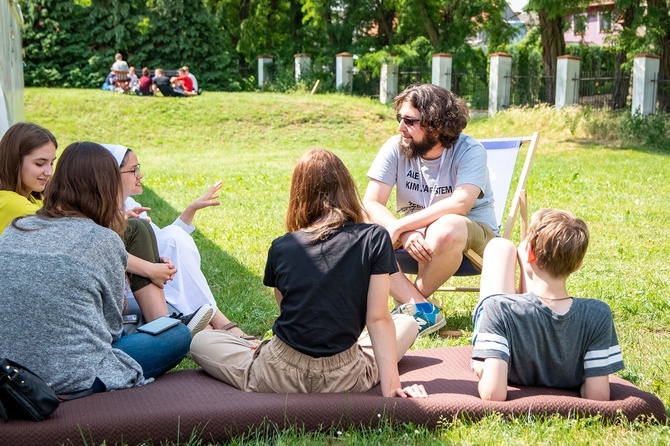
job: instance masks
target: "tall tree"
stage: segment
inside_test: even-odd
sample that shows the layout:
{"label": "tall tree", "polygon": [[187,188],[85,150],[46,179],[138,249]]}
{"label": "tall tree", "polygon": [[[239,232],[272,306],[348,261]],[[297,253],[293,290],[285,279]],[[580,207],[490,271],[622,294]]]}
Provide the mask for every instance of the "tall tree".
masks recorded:
{"label": "tall tree", "polygon": [[25,56],[25,83],[30,86],[67,87],[86,87],[99,86],[107,73],[98,73],[98,68],[88,63],[96,54],[86,43],[88,39],[85,29],[79,26],[86,20],[86,10],[71,0],[21,0],[20,5],[23,12],[25,26],[22,32],[22,37]]}
{"label": "tall tree", "polygon": [[546,81],[546,98],[552,105],[555,101],[556,70],[557,68],[557,57],[565,54],[565,46],[564,33],[567,28],[565,18],[571,13],[577,10],[581,6],[587,5],[589,1],[579,0],[530,0],[526,7],[526,11],[538,13],[539,25],[541,33],[543,68]]}
{"label": "tall tree", "polygon": [[629,53],[634,45],[634,41],[637,37],[637,28],[636,23],[640,20],[636,20],[642,13],[640,6],[640,0],[617,0],[615,3],[615,10],[612,19],[612,23],[618,23],[622,28],[611,37],[616,49],[615,62],[615,79],[612,98],[612,109],[619,110],[625,108],[627,104],[627,99],[630,86],[630,70]]}
{"label": "tall tree", "polygon": [[659,78],[662,82],[658,84],[658,93],[659,111],[670,113],[670,0],[647,0],[647,13],[645,16],[645,25],[646,31],[645,36],[648,42],[649,50],[661,56],[660,63]]}
{"label": "tall tree", "polygon": [[152,67],[160,66],[165,69],[177,68],[187,64],[197,76],[204,88],[239,89],[236,77],[236,67],[231,64],[230,50],[219,31],[213,16],[204,6],[202,0],[150,0],[146,28],[146,34],[149,40],[148,44],[136,49],[138,59],[143,60],[145,65]]}
{"label": "tall tree", "polygon": [[291,37],[296,37],[300,30],[291,28],[299,20],[293,15],[301,13],[297,0],[206,0],[205,3],[216,18],[218,27],[222,33],[225,41],[229,42],[236,52],[239,64],[244,74],[248,74],[259,55],[266,54],[285,58],[294,54],[294,41]]}
{"label": "tall tree", "polygon": [[506,42],[514,34],[514,30],[504,19],[502,15],[504,10],[505,2],[501,0],[405,0],[399,10],[399,35],[401,41],[408,41],[420,36],[428,38],[436,51],[455,52],[469,45],[468,38],[474,37],[479,31],[485,31],[491,36],[497,47],[500,42]]}

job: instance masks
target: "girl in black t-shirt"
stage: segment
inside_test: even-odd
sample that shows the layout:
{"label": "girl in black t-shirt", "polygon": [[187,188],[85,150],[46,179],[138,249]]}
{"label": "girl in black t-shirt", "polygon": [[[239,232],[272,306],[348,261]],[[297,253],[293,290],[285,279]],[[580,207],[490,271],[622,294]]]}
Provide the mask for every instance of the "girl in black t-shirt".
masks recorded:
{"label": "girl in black t-shirt", "polygon": [[367,223],[352,177],[340,159],[328,150],[314,149],[306,153],[298,162],[293,173],[286,223],[288,233],[273,241],[268,254],[264,284],[273,287],[280,313],[273,327],[274,337],[257,346],[222,331],[204,331],[194,337],[191,347],[192,358],[212,376],[246,391],[266,392],[321,393],[364,392],[381,382],[381,395],[388,397],[426,397],[426,392],[422,385],[401,386],[396,363],[417,338],[418,325],[412,317],[405,315],[391,316],[388,310],[389,275],[398,272],[389,235],[381,226]]}

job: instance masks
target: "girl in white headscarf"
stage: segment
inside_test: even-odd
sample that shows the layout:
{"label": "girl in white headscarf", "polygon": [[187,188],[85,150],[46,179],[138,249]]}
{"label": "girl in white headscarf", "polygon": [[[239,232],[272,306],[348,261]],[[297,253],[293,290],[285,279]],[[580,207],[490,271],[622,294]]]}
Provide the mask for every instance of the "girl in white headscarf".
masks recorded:
{"label": "girl in white headscarf", "polygon": [[213,305],[217,310],[209,324],[215,329],[229,330],[232,334],[249,339],[256,339],[246,335],[236,324],[232,322],[219,310],[207,281],[201,270],[201,260],[199,251],[191,235],[195,228],[192,222],[196,212],[201,209],[220,204],[217,194],[222,185],[221,181],[216,182],[206,193],[192,201],[175,221],[171,225],[161,228],[154,224],[146,213],[151,209],[143,207],[130,196],[139,195],[144,191],[141,182],[143,177],[137,155],[124,145],[103,144],[112,154],[120,167],[123,187],[125,212],[128,218],[141,218],[149,221],[155,233],[160,256],[169,258],[178,271],[172,280],[166,283],[164,289],[166,301],[184,314],[191,314],[205,304]]}

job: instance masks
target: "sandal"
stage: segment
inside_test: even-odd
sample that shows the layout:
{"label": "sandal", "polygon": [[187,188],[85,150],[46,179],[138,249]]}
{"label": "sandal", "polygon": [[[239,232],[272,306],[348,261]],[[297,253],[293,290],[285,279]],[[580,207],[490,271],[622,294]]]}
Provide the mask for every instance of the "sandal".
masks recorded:
{"label": "sandal", "polygon": [[[239,337],[242,339],[249,341],[255,341],[260,342],[262,339],[258,337],[250,335],[245,334],[241,335],[234,335]],[[228,322],[230,323],[224,325],[221,329],[222,330],[227,331],[232,334],[234,333],[230,332],[230,330],[234,328],[239,328],[237,324],[234,322]]]}

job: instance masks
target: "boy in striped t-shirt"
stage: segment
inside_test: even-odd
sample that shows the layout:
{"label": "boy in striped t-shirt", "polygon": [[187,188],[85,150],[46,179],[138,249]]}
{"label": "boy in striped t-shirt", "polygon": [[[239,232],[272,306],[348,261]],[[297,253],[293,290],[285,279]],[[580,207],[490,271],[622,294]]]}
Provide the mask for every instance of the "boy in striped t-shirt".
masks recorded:
{"label": "boy in striped t-shirt", "polygon": [[[589,234],[585,223],[566,211],[543,209],[532,215],[527,238],[516,248],[509,240],[498,238],[490,241],[485,250],[480,291],[480,300],[474,312],[474,327],[472,363],[473,370],[480,379],[478,388],[481,399],[503,401],[507,398],[507,383],[525,385],[565,388],[580,388],[581,397],[596,400],[610,400],[609,375],[624,367],[609,306],[605,303],[594,299],[573,298],[567,293],[566,282],[569,275],[580,268],[587,249]],[[517,289],[515,281],[517,259],[521,267],[520,279]]]}

